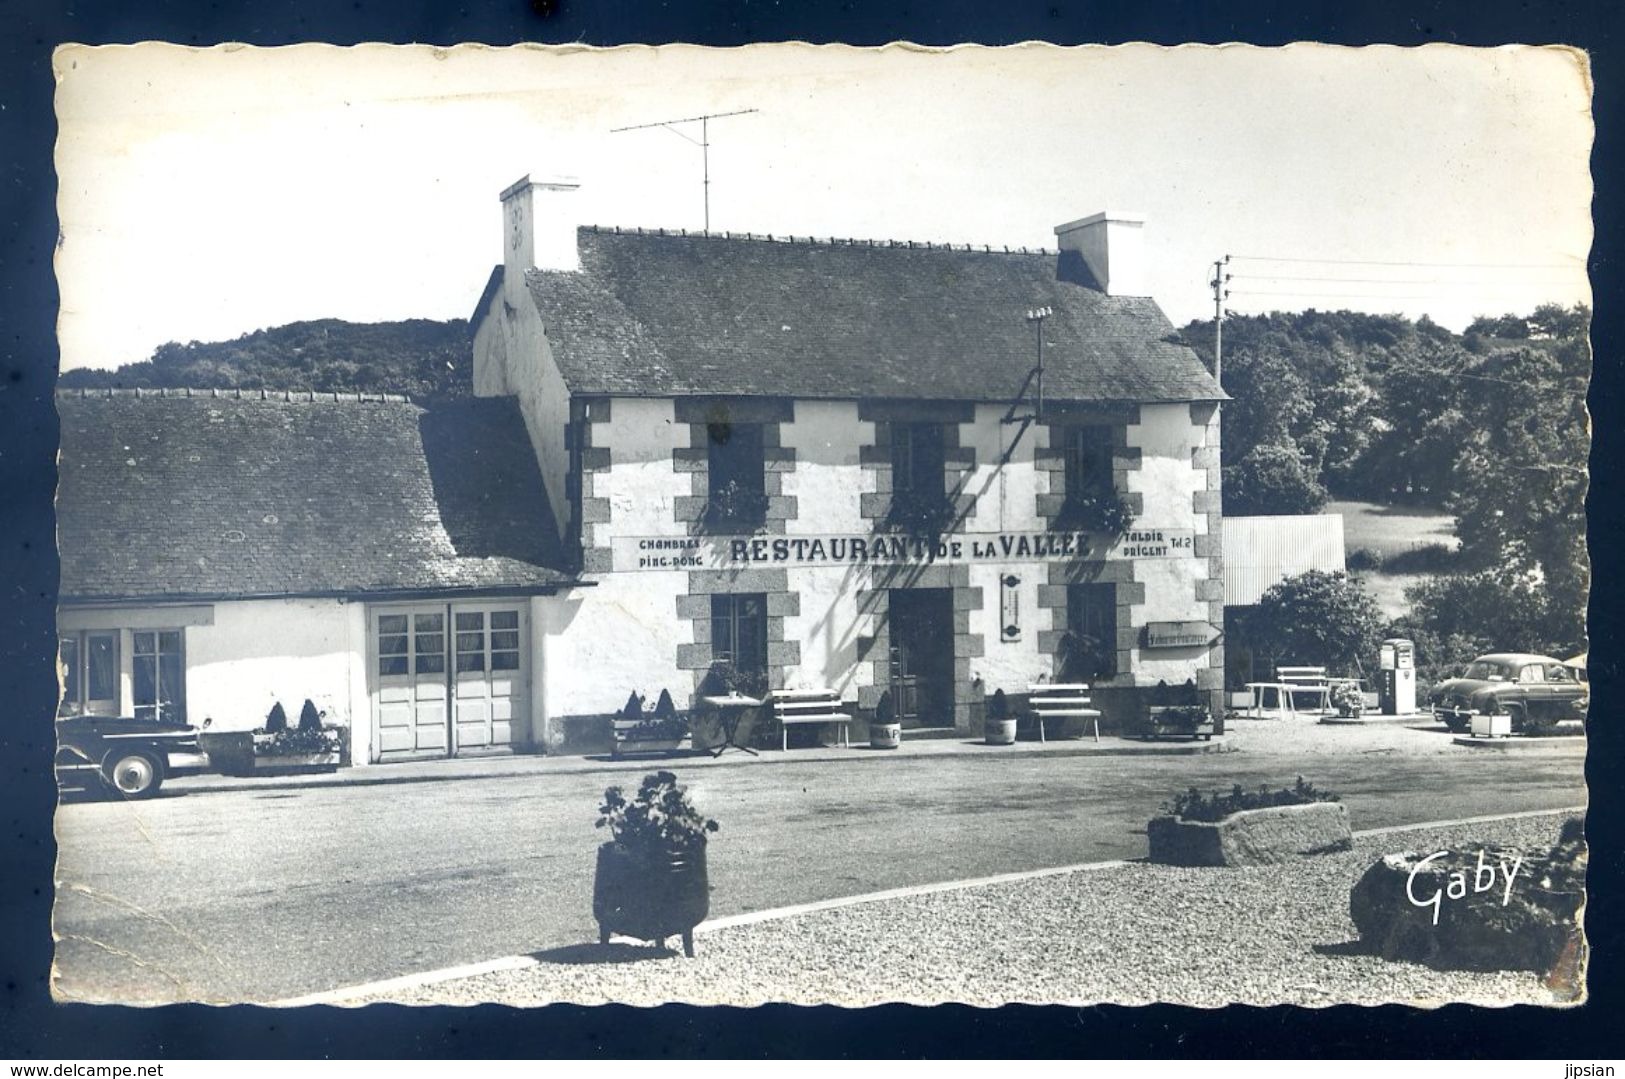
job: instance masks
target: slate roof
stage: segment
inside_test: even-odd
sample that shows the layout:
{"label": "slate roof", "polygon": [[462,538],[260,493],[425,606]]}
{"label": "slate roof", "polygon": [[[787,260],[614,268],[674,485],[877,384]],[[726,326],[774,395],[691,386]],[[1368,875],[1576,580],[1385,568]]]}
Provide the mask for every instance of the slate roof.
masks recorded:
{"label": "slate roof", "polygon": [[62,424],[57,512],[63,601],[461,592],[486,590],[547,591],[569,582],[544,488],[517,405],[509,398],[463,400],[425,407],[398,396],[225,391],[147,392],[62,391],[56,401]]}
{"label": "slate roof", "polygon": [[693,395],[773,395],[812,398],[909,398],[1002,401],[1014,399],[1036,359],[1035,331],[1024,315],[1040,305],[1054,308],[1045,326],[1045,395],[1050,400],[1155,402],[1222,399],[1222,393],[1191,350],[1173,342],[1173,328],[1152,298],[1107,297],[1076,253],[1013,253],[940,246],[619,231],[588,227],[577,232],[583,272],[528,271],[526,280],[570,390],[580,394]]}

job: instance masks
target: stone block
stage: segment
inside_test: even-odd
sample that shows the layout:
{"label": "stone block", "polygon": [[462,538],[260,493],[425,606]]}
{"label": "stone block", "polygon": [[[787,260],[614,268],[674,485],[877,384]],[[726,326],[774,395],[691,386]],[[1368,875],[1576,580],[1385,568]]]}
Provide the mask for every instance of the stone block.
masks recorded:
{"label": "stone block", "polygon": [[1154,863],[1185,866],[1213,866],[1236,867],[1282,864],[1310,855],[1352,849],[1352,837],[1345,805],[1324,802],[1239,811],[1217,822],[1186,821],[1172,816],[1154,817],[1148,824],[1149,860]]}
{"label": "stone block", "polygon": [[[1567,826],[1560,842],[1551,848],[1518,849],[1470,847],[1434,857],[1418,852],[1389,854],[1370,866],[1350,891],[1349,910],[1363,946],[1384,959],[1426,963],[1437,968],[1476,970],[1532,970],[1544,976],[1548,985],[1573,997],[1582,991],[1586,946],[1579,919],[1585,896],[1586,846],[1576,821]],[[1458,895],[1450,895],[1454,878]],[[1505,874],[1513,873],[1510,889]]]}
{"label": "stone block", "polygon": [[581,521],[585,524],[609,523],[611,519],[611,506],[608,498],[583,498],[581,504]]}
{"label": "stone block", "polygon": [[690,670],[705,670],[710,668],[714,658],[713,650],[710,643],[696,643],[677,645],[676,665],[679,669]]}

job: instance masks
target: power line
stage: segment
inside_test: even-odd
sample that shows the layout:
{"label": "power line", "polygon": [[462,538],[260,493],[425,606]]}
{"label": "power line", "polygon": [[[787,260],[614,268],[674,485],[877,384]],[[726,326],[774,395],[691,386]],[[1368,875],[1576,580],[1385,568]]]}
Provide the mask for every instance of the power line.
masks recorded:
{"label": "power line", "polygon": [[1400,285],[1435,284],[1465,288],[1482,287],[1498,283],[1491,281],[1453,281],[1437,277],[1429,278],[1398,278],[1294,275],[1290,274],[1230,274],[1229,278],[1235,280],[1264,281],[1285,281],[1305,283],[1321,282],[1332,283],[1367,283]]}
{"label": "power line", "polygon": [[1279,263],[1352,265],[1432,268],[1533,269],[1560,269],[1567,270],[1584,269],[1583,263],[1578,266],[1571,263],[1561,264],[1524,264],[1502,263],[1395,261],[1319,258],[1295,258],[1271,256],[1231,255],[1230,259]]}

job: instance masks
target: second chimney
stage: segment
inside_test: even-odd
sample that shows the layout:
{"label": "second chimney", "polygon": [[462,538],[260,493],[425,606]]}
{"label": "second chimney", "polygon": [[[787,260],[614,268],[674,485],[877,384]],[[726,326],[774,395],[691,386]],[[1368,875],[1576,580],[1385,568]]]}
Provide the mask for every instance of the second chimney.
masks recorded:
{"label": "second chimney", "polygon": [[577,238],[577,216],[570,211],[571,196],[580,186],[574,178],[562,177],[533,180],[527,175],[503,191],[500,197],[503,209],[505,277],[510,281],[522,283],[524,271],[533,268],[546,270],[577,271],[581,268]]}
{"label": "second chimney", "polygon": [[1150,296],[1141,235],[1145,219],[1143,214],[1118,211],[1106,211],[1054,228],[1060,251],[1075,251],[1081,256],[1103,291],[1110,296]]}

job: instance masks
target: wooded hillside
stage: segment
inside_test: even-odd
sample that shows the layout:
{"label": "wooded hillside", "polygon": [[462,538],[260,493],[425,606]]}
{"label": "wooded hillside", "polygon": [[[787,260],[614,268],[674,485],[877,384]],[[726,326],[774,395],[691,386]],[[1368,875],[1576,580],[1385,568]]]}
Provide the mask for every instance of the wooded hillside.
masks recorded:
{"label": "wooded hillside", "polygon": [[63,373],[59,385],[70,388],[133,387],[287,389],[405,393],[417,397],[460,397],[472,393],[472,350],[466,321],[413,320],[368,324],[326,319],[294,323],[250,333],[230,341],[210,343],[166,343],[155,350],[150,360],[110,370],[76,369]]}

